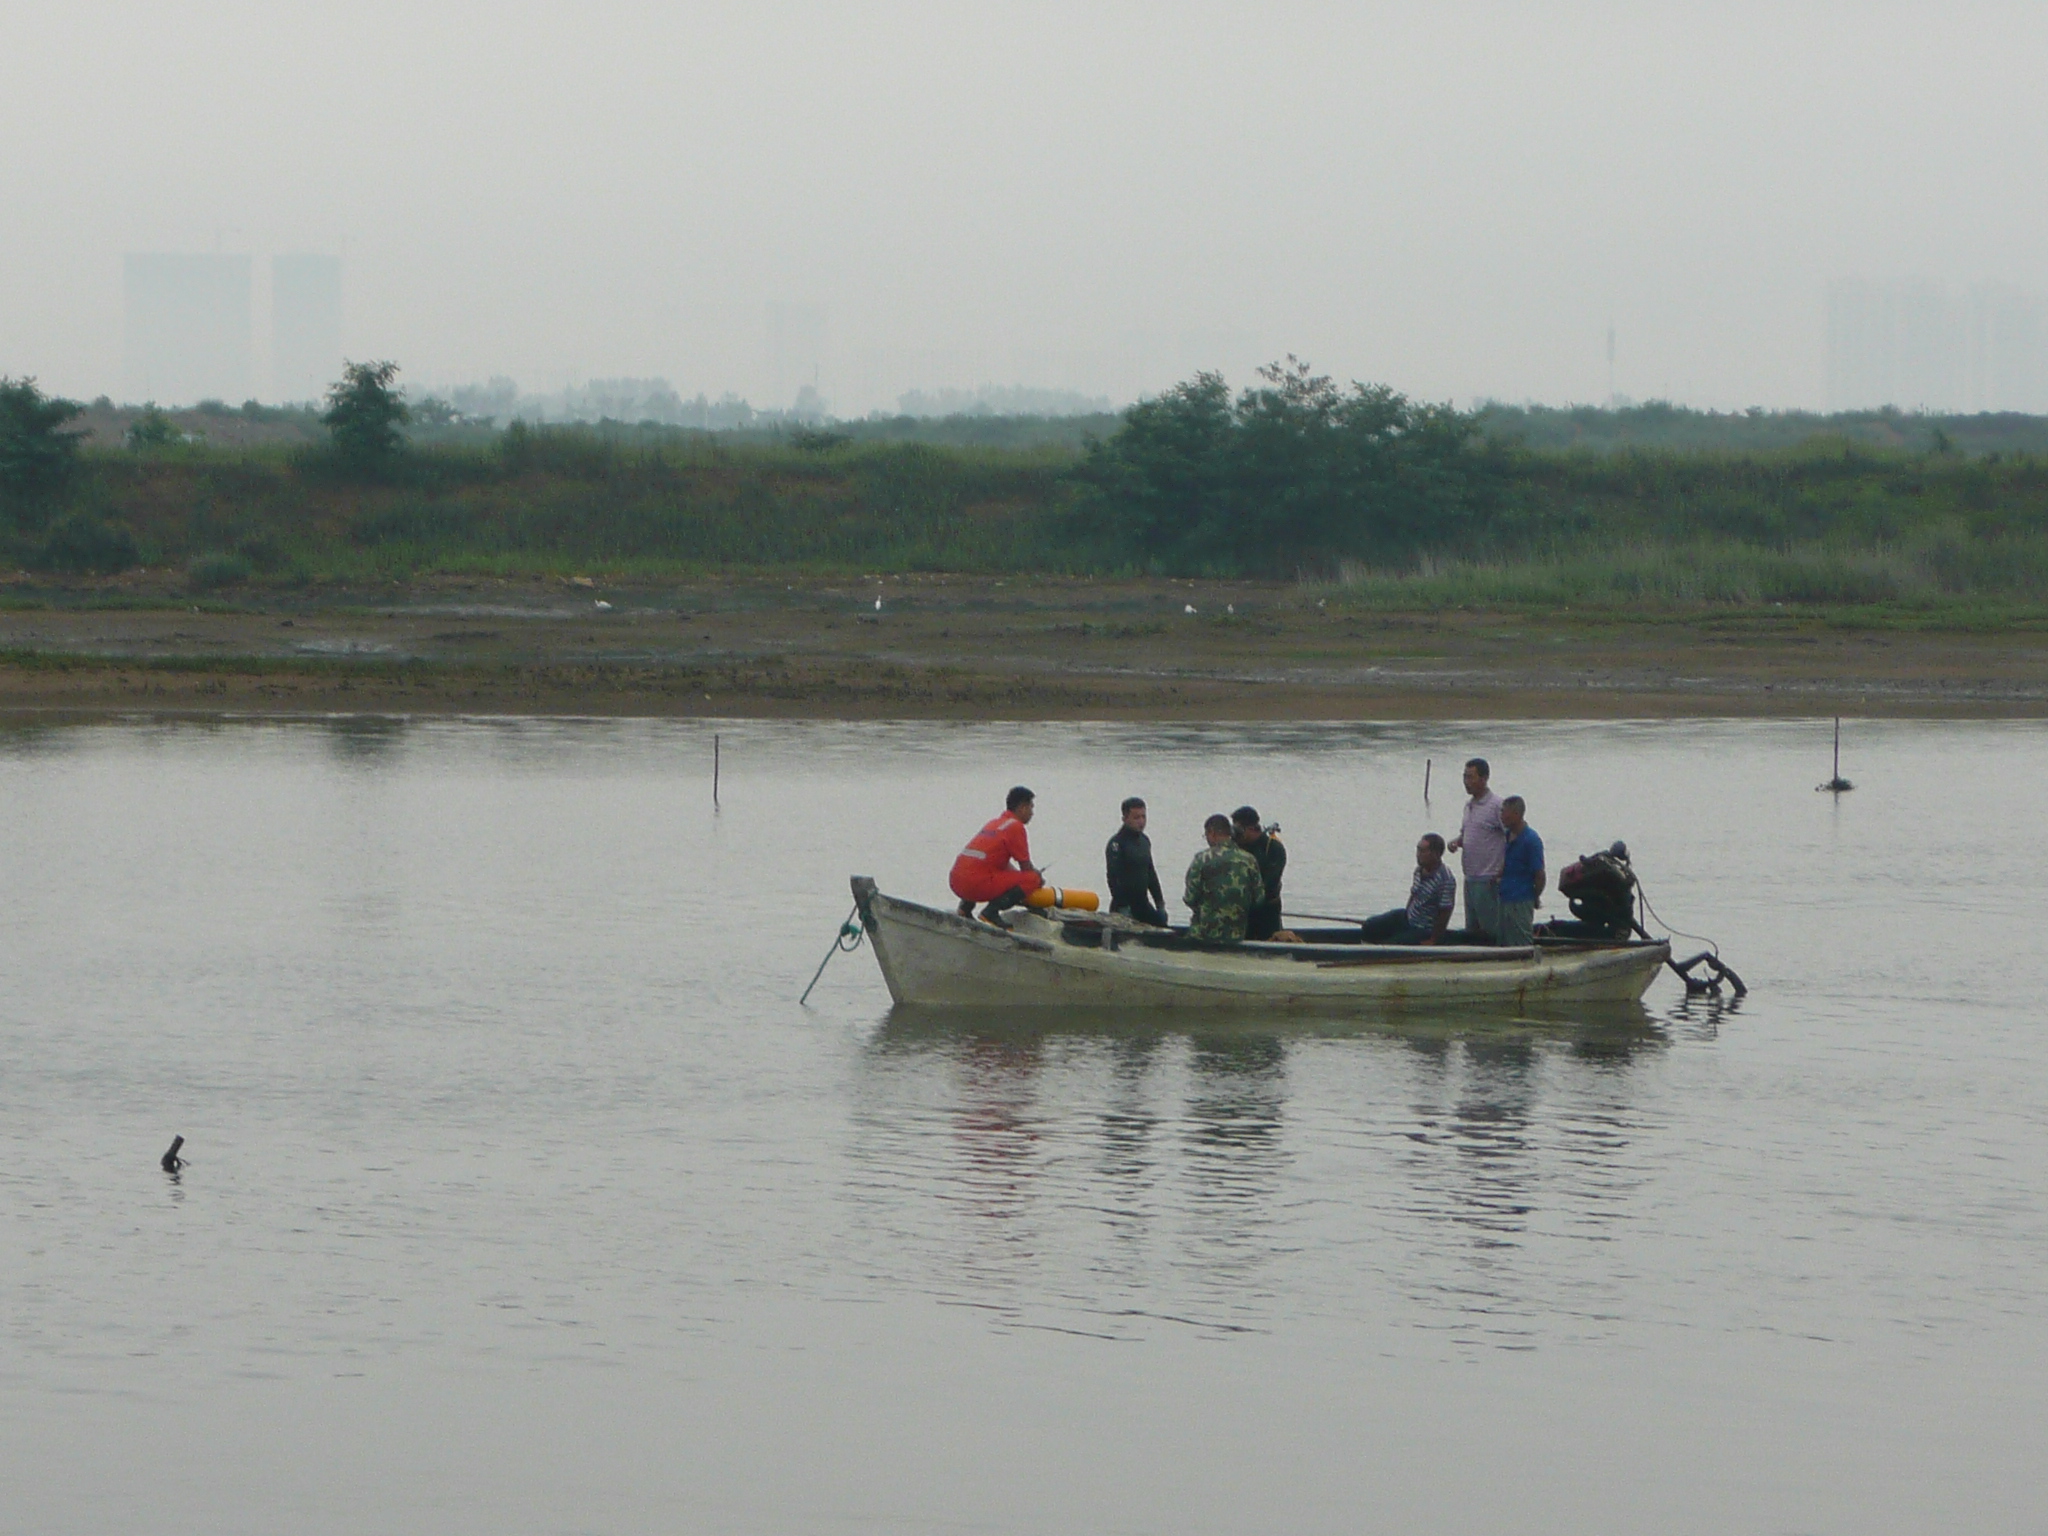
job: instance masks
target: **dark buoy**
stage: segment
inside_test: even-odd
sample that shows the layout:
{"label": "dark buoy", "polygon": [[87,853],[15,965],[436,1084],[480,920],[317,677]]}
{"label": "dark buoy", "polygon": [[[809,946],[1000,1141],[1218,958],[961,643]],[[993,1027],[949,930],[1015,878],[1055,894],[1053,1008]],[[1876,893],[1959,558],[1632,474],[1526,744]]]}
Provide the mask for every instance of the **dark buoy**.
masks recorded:
{"label": "dark buoy", "polygon": [[165,1172],[175,1173],[183,1167],[183,1161],[179,1155],[185,1139],[181,1135],[175,1136],[172,1143],[161,1159],[161,1166]]}
{"label": "dark buoy", "polygon": [[1853,790],[1853,784],[1840,775],[1840,718],[1836,716],[1834,736],[1834,772],[1830,780],[1816,787],[1817,792],[1829,792],[1837,795]]}

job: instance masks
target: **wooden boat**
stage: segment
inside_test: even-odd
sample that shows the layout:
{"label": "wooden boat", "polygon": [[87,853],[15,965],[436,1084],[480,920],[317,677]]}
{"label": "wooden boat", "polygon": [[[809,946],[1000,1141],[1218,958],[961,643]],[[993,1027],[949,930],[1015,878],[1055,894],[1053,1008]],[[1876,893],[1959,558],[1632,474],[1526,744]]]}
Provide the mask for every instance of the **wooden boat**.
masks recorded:
{"label": "wooden boat", "polygon": [[1112,914],[1020,909],[1003,914],[1004,928],[883,894],[869,877],[855,876],[851,883],[858,914],[893,999],[897,1004],[981,1008],[1074,1006],[1273,1009],[1321,1011],[1466,1005],[1526,1012],[1548,1006],[1638,1001],[1671,952],[1665,941],[1568,942],[1516,948],[1365,945],[1351,928],[1296,930],[1303,943],[1202,944],[1177,931],[1149,928]]}

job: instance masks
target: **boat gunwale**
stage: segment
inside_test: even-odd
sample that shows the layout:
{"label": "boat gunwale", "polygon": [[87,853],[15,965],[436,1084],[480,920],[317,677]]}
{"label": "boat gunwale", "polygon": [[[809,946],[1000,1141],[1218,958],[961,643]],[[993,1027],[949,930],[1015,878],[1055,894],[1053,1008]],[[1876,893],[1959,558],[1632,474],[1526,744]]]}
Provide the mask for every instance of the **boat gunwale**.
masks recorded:
{"label": "boat gunwale", "polygon": [[[1203,957],[1246,958],[1262,961],[1315,962],[1316,970],[1403,963],[1442,964],[1499,964],[1510,961],[1539,966],[1545,953],[1637,952],[1668,948],[1668,941],[1655,939],[1599,940],[1575,939],[1547,940],[1525,946],[1344,944],[1190,940],[1184,933],[1113,924],[1098,913],[1032,912],[1030,917],[1064,927],[1118,933],[1119,943],[1101,952],[1118,954],[1126,940],[1143,949],[1199,960]],[[856,896],[864,923],[874,925],[870,901],[885,902],[899,914],[915,914],[939,929],[966,938],[1012,944],[1038,952],[1055,952],[1059,947],[1052,940],[882,892],[866,877],[854,877],[868,885],[868,892]]]}

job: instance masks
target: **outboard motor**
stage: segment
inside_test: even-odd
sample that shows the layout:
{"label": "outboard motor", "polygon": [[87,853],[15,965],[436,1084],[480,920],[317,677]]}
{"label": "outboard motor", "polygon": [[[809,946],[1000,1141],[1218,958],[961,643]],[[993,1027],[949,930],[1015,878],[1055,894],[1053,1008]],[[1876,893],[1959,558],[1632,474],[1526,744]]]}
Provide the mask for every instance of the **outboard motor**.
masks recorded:
{"label": "outboard motor", "polygon": [[1629,862],[1626,844],[1617,840],[1606,851],[1586,855],[1565,867],[1558,877],[1558,893],[1566,898],[1575,921],[1555,921],[1547,925],[1546,933],[1559,938],[1628,939],[1636,929],[1635,896],[1637,881]]}
{"label": "outboard motor", "polygon": [[[1626,941],[1632,937],[1651,938],[1636,914],[1641,892],[1624,842],[1617,840],[1604,852],[1585,855],[1560,872],[1557,889],[1568,901],[1574,920],[1552,921],[1540,931],[1549,938]],[[1666,965],[1682,980],[1689,995],[1718,995],[1724,982],[1730,984],[1738,998],[1748,993],[1743,979],[1711,949],[1682,960],[1666,958]]]}

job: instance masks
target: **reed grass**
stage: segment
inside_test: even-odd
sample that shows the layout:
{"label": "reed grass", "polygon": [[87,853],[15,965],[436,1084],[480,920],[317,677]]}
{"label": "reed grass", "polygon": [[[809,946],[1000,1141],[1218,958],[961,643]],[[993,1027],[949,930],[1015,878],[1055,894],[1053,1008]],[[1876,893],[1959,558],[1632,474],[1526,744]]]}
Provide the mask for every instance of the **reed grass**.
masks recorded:
{"label": "reed grass", "polygon": [[[727,571],[1019,573],[1248,576],[1296,573],[1301,562],[1279,541],[1236,559],[1207,554],[1197,570],[1124,543],[1076,455],[1059,445],[1014,449],[838,439],[738,444],[696,434],[635,435],[576,428],[516,429],[489,443],[417,448],[369,478],[314,450],[88,451],[58,521],[0,530],[16,563],[35,564],[60,524],[74,545],[95,525],[130,540],[142,565],[188,571],[193,592],[312,583],[383,584],[439,573],[508,576],[595,574],[641,580]],[[2048,458],[1912,453],[1822,439],[1778,452],[1476,449],[1474,502],[1452,524],[1417,531],[1418,550],[1397,562],[1327,558],[1301,578],[1327,600],[1376,609],[1487,605],[1652,611],[1662,606],[1813,606],[1972,621],[2048,606]]]}

